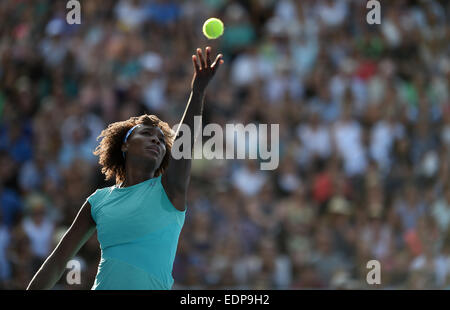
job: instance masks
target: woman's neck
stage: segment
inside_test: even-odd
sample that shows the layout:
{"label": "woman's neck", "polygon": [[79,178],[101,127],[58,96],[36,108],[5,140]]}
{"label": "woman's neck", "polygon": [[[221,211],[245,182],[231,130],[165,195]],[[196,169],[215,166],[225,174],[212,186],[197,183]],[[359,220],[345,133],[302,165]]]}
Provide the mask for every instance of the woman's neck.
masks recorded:
{"label": "woman's neck", "polygon": [[120,186],[121,188],[126,187],[132,186],[139,183],[143,182],[151,178],[155,178],[155,171],[152,170],[150,171],[143,169],[127,169],[126,172],[126,176],[124,181]]}

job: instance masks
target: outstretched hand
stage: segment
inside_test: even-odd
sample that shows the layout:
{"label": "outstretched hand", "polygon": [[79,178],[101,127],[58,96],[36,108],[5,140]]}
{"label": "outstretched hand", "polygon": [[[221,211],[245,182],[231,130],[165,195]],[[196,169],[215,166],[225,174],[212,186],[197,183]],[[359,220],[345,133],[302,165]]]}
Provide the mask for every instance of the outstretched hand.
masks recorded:
{"label": "outstretched hand", "polygon": [[212,64],[210,59],[211,47],[207,46],[205,50],[206,55],[204,57],[200,48],[197,48],[197,55],[192,55],[192,59],[194,68],[194,74],[193,79],[191,85],[192,91],[200,92],[204,92],[208,84],[215,74],[220,65],[224,62],[222,54],[218,54],[215,60]]}

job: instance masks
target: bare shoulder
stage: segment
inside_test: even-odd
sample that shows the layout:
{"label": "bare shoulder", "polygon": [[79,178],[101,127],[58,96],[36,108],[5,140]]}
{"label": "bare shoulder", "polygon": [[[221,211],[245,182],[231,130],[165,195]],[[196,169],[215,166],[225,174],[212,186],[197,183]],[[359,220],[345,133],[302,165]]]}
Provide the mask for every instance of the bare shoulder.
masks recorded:
{"label": "bare shoulder", "polygon": [[94,230],[96,227],[96,223],[93,218],[92,216],[91,209],[92,207],[90,203],[86,200],[84,204],[82,205],[75,218],[70,228],[70,230],[81,233],[82,234],[87,231]]}

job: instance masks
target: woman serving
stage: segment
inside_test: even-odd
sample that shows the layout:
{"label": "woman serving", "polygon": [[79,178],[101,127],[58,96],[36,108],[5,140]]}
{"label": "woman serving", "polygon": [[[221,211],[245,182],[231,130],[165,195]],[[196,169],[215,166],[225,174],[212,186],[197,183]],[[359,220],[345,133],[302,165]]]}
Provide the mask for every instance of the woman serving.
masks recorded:
{"label": "woman serving", "polygon": [[[144,115],[124,121],[110,124],[100,135],[102,139],[94,154],[99,156],[99,162],[107,181],[115,177],[116,185],[96,190],[86,201],[80,209],[72,224],[59,243],[34,276],[26,289],[50,289],[57,283],[64,272],[67,263],[80,249],[96,230],[101,250],[101,259],[92,289],[171,289],[173,282],[172,271],[179,237],[185,218],[187,189],[189,184],[191,165],[191,158],[174,159],[171,155],[171,148],[176,137],[169,125],[153,115]],[[207,46],[204,57],[200,48],[192,58],[194,73],[191,85],[191,94],[180,125],[185,123],[191,130],[194,126],[194,116],[202,114],[205,93],[207,86],[223,62],[223,57],[220,53],[212,64],[210,58],[211,48]],[[196,138],[191,135],[191,146]]]}

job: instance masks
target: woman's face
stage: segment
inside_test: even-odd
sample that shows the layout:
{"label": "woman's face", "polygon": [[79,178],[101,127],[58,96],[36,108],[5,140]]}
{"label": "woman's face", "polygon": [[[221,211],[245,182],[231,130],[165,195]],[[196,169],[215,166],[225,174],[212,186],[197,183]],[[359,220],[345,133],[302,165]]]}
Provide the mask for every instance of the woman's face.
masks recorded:
{"label": "woman's face", "polygon": [[153,161],[156,168],[160,167],[166,153],[165,137],[162,131],[159,127],[148,125],[141,125],[134,130],[124,145],[122,150],[126,152],[126,157],[141,159],[147,161]]}

